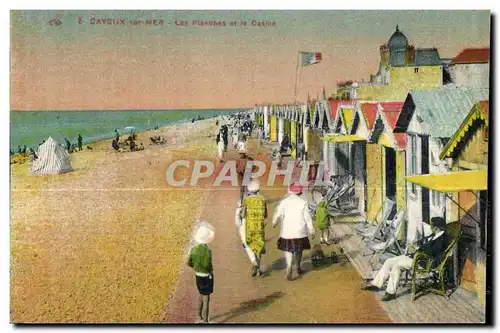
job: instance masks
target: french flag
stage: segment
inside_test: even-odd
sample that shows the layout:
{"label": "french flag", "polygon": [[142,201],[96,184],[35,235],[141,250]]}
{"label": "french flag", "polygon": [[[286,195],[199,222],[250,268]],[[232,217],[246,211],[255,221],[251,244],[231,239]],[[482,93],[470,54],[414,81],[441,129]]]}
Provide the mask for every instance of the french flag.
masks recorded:
{"label": "french flag", "polygon": [[320,52],[300,52],[301,54],[301,65],[304,66],[312,65],[320,62],[321,60],[322,62],[322,53]]}

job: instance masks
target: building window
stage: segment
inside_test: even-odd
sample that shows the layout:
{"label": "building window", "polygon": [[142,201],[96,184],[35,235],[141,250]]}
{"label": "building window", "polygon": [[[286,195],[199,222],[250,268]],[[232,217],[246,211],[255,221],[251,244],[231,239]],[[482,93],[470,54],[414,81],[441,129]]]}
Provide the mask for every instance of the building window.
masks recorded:
{"label": "building window", "polygon": [[419,73],[419,68],[417,67],[418,68],[414,68],[414,73],[417,74]]}
{"label": "building window", "polygon": [[439,208],[443,205],[443,196],[441,192],[435,191],[433,190],[431,195],[432,197],[432,202],[434,207]]}
{"label": "building window", "polygon": [[[415,135],[410,135],[411,150],[410,159],[411,157],[410,168],[410,174],[413,175],[417,173],[417,136]],[[415,195],[416,195],[416,185],[413,183],[411,183],[411,193]]]}

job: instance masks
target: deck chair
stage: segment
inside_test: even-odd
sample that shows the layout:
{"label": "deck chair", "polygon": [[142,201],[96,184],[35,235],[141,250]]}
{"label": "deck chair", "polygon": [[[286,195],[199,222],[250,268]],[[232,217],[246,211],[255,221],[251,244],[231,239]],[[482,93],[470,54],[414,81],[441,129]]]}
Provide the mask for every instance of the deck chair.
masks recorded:
{"label": "deck chair", "polygon": [[356,231],[362,238],[364,240],[366,239],[373,240],[382,236],[382,237],[387,234],[387,226],[388,228],[387,222],[392,214],[395,208],[395,202],[389,199],[386,199],[380,222],[376,226],[372,226],[365,228],[361,227],[356,229]]}
{"label": "deck chair", "polygon": [[[417,252],[414,257],[412,268],[412,300],[413,302],[419,292],[428,291],[444,296],[450,297],[451,293],[447,295],[446,284],[446,269],[447,265],[451,260],[454,250],[462,233],[459,222],[454,222],[447,224],[445,232],[452,240],[445,250],[443,261],[439,262],[437,258],[434,258],[422,252]],[[424,286],[420,289],[417,288],[417,280],[421,278],[425,279]],[[428,282],[429,278],[433,280],[431,285]],[[437,284],[438,288],[434,288]]]}
{"label": "deck chair", "polygon": [[377,242],[374,240],[369,240],[365,242],[366,246],[369,251],[369,255],[373,255],[373,259],[371,263],[373,269],[380,261],[380,257],[385,254],[400,255],[404,253],[404,251],[399,244],[398,239],[404,225],[404,220],[405,214],[403,210],[400,210],[397,214],[395,219],[390,227],[387,239],[382,242]]}

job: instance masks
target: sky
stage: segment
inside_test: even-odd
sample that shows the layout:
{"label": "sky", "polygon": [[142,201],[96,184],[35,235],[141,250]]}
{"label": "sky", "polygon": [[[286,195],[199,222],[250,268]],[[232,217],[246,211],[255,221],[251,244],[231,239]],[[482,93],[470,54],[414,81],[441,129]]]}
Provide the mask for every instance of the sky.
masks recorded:
{"label": "sky", "polygon": [[[315,98],[324,88],[328,94],[334,92],[337,82],[347,80],[369,80],[369,75],[377,72],[379,60],[379,47],[389,39],[397,25],[415,48],[436,47],[442,58],[452,58],[466,47],[489,47],[490,33],[490,11],[342,11],[331,11],[11,11],[11,110],[84,110],[241,108],[263,103],[292,103],[295,97],[295,82],[298,73],[298,101],[306,101],[308,94]],[[323,61],[318,64],[297,69],[298,51],[322,52]],[[225,22],[226,26],[217,27],[193,26],[193,20]],[[116,24],[100,24],[102,19],[114,19]],[[49,21],[59,18],[61,25],[51,25]],[[252,25],[252,21],[270,23],[263,26]],[[155,24],[145,24],[147,20],[156,20]]]}

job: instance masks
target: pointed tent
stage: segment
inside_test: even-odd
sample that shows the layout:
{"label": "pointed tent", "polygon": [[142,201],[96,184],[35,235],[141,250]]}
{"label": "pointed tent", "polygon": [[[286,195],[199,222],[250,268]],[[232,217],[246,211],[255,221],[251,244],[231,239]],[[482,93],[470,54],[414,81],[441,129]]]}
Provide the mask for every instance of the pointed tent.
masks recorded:
{"label": "pointed tent", "polygon": [[59,174],[72,171],[73,170],[70,161],[69,153],[58,143],[50,137],[41,145],[38,150],[38,159],[33,162],[31,170],[33,174],[37,175],[48,174]]}

